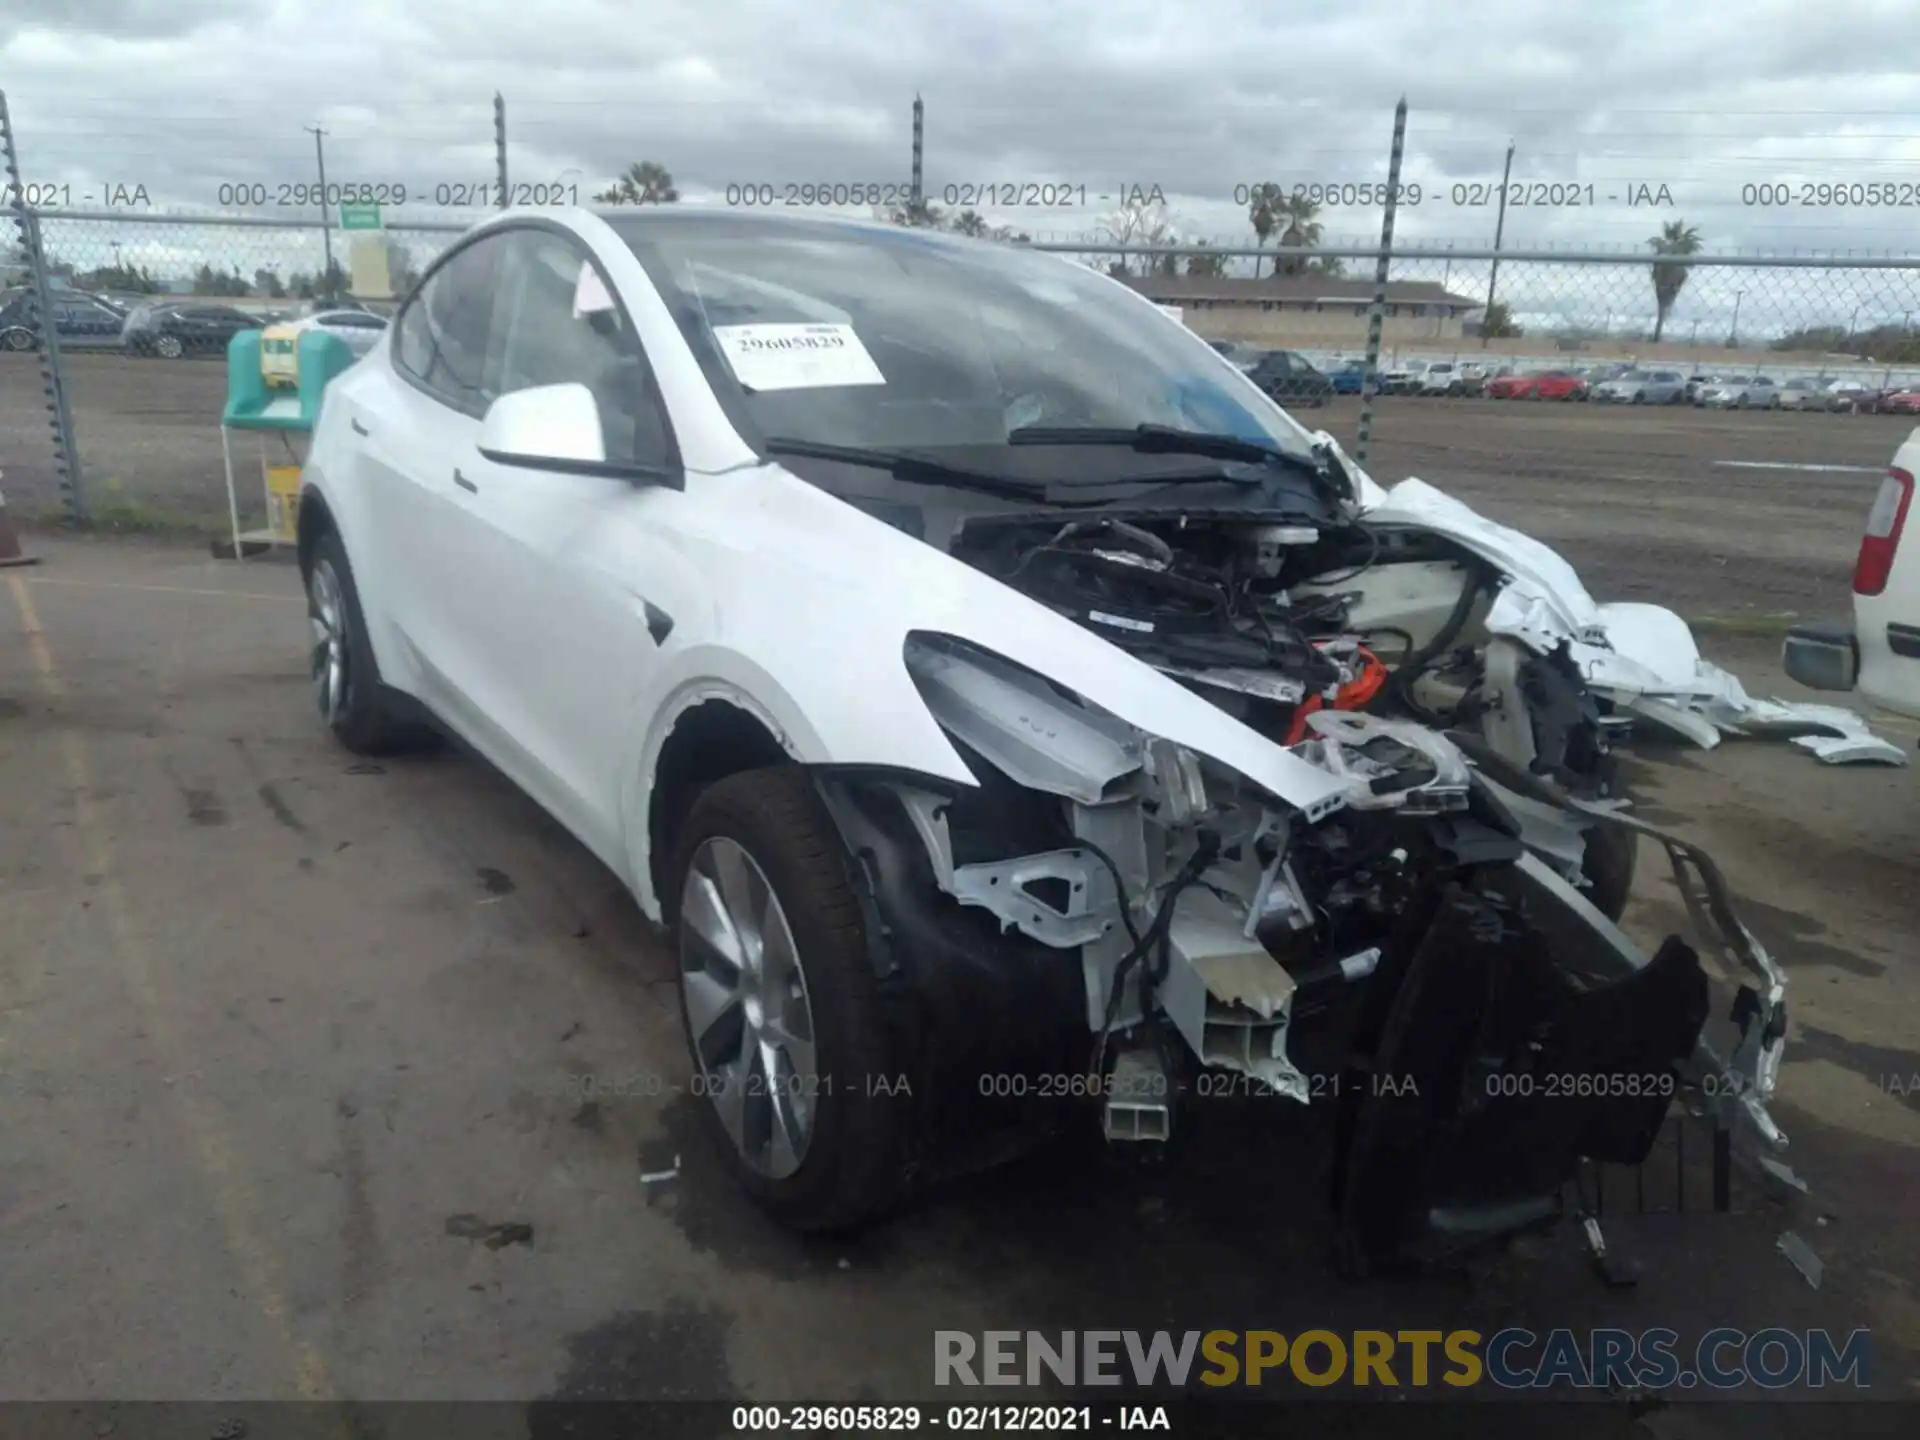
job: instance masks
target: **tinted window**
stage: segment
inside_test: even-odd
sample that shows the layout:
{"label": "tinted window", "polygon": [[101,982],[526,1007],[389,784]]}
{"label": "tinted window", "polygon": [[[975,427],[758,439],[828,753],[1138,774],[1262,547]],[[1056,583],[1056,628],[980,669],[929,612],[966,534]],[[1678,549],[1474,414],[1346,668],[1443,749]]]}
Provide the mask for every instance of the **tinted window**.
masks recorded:
{"label": "tinted window", "polygon": [[486,363],[494,286],[500,254],[508,237],[496,233],[462,247],[434,272],[411,299],[401,317],[399,338],[394,350],[395,363],[451,407],[478,418],[492,397],[486,385]]}
{"label": "tinted window", "polygon": [[592,391],[599,405],[608,459],[656,465],[671,463],[673,449],[652,379],[636,336],[601,272],[570,239],[553,231],[527,229],[513,232],[502,255],[493,325],[498,394],[547,385],[580,382]]}

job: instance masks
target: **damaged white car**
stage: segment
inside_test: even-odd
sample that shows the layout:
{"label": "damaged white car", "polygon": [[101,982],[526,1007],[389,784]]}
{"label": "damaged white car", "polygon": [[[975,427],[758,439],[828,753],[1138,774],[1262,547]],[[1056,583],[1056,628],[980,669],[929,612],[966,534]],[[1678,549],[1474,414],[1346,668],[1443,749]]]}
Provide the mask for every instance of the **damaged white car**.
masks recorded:
{"label": "damaged white car", "polygon": [[[473,229],[431,268],[371,357],[330,387],[307,467],[299,521],[318,708],[347,747],[372,753],[405,744],[425,722],[460,735],[569,827],[675,935],[695,1082],[741,1182],[776,1215],[806,1229],[856,1225],[932,1177],[991,1161],[1070,1123],[1101,1124],[1115,1144],[1162,1144],[1200,1074],[1237,1074],[1276,1096],[1342,1106],[1340,1213],[1345,1253],[1368,1264],[1540,1220],[1582,1159],[1637,1162],[1679,1093],[1715,1111],[1745,1149],[1784,1145],[1766,1109],[1786,1032],[1782,975],[1733,915],[1717,871],[1693,849],[1623,816],[1611,791],[1611,707],[1588,681],[1629,675],[1621,607],[1598,614],[1563,561],[1413,481],[1383,495],[1327,435],[1305,432],[1207,344],[1107,277],[1019,248],[876,225],[666,209],[501,215]],[[1710,1033],[1708,977],[1678,936],[1649,957],[1615,928],[1641,833],[1665,843],[1706,938],[1744,973],[1726,1036]],[[1320,1088],[1296,1063],[1296,1039],[1343,1025],[1347,1084]]]}

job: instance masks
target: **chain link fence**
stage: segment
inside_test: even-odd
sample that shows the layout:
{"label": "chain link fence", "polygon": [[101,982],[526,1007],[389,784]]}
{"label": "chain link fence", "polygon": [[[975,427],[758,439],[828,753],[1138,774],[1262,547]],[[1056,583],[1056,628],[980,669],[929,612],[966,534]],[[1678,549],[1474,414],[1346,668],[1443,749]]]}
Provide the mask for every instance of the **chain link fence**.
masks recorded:
{"label": "chain link fence", "polygon": [[[1028,243],[1109,273],[1167,307],[1246,366],[1275,350],[1296,357],[1265,377],[1288,408],[1353,445],[1369,408],[1368,462],[1387,480],[1411,472],[1456,485],[1466,471],[1525,464],[1559,473],[1625,463],[1690,426],[1713,432],[1712,460],[1760,464],[1788,452],[1812,460],[1836,447],[1830,428],[1920,380],[1920,263],[1896,259],[1689,256],[1682,265],[1633,255],[1425,248],[1392,255],[1384,291],[1374,281],[1377,251],[1363,248],[1127,247],[1055,239]],[[225,342],[235,329],[298,315],[330,300],[386,315],[434,258],[482,212],[367,230],[253,216],[32,211],[83,488],[64,494],[38,376],[45,325],[26,285],[0,303],[0,465],[12,503],[28,512],[213,524],[226,509],[218,419],[225,396]],[[1730,420],[1704,408],[1708,378],[1744,382],[1730,408],[1784,413]],[[1369,319],[1381,301],[1377,396],[1364,396]],[[29,280],[16,253],[12,281]]]}

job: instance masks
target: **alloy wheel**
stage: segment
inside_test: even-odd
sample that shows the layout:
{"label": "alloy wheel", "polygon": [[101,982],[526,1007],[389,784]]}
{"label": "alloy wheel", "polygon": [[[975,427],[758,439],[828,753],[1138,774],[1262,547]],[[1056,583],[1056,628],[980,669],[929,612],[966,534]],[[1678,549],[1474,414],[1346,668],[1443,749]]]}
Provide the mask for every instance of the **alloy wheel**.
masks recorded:
{"label": "alloy wheel", "polygon": [[726,836],[712,836],[695,849],[683,887],[679,915],[683,999],[700,1080],[738,1154],[754,1171],[778,1181],[794,1174],[805,1159],[823,1092],[818,1074],[814,1024],[805,974],[791,928],[767,877],[749,852]]}
{"label": "alloy wheel", "polygon": [[180,358],[183,353],[183,346],[181,341],[178,337],[170,335],[163,335],[158,340],[155,347],[158,354],[164,358],[172,359]]}
{"label": "alloy wheel", "polygon": [[317,708],[329,725],[337,725],[344,717],[349,699],[350,655],[347,612],[338,578],[330,561],[323,558],[314,565],[308,587],[309,610],[312,641],[310,664],[311,679]]}

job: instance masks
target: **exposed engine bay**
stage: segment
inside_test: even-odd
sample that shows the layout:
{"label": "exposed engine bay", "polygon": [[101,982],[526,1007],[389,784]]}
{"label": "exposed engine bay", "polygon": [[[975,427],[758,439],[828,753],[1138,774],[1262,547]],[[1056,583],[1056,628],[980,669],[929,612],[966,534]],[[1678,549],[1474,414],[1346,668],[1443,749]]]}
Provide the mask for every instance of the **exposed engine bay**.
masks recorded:
{"label": "exposed engine bay", "polygon": [[1331,512],[1310,523],[1237,514],[1146,510],[1085,517],[974,517],[952,547],[954,555],[1061,613],[1190,687],[1276,743],[1294,745],[1308,738],[1307,716],[1322,709],[1400,715],[1442,729],[1519,727],[1500,748],[1577,793],[1603,799],[1610,792],[1607,719],[1585,688],[1566,646],[1542,656],[1515,649],[1487,668],[1480,657],[1488,637],[1480,626],[1501,580],[1492,565],[1444,537],[1373,528]]}
{"label": "exposed engine bay", "polygon": [[[1097,1078],[1105,1133],[1117,1145],[1165,1143],[1197,1074],[1228,1073],[1301,1103],[1336,1094],[1341,1138],[1336,1198],[1347,1257],[1362,1269],[1445,1250],[1557,1214],[1564,1186],[1582,1163],[1643,1161],[1677,1093],[1686,1086],[1751,1153],[1785,1146],[1765,1107],[1785,1039],[1784,977],[1738,920],[1713,862],[1685,842],[1626,817],[1606,798],[1607,722],[1565,650],[1543,654],[1476,632],[1503,579],[1487,562],[1443,537],[1373,529],[1342,517],[1105,508],[1094,514],[973,515],[956,531],[950,553],[1109,640],[1315,766],[1333,781],[1324,801],[1292,807],[1220,764],[1134,726],[1034,672],[951,636],[916,634],[903,658],[924,700],[981,784],[949,795],[877,778],[823,781],[823,796],[857,855],[903,844],[924,854],[925,878],[966,918],[943,921],[897,876],[874,881],[889,932],[974,955],[999,948],[1008,1017],[1076,1009],[1083,1021],[1066,1033],[1009,1019],[970,1066],[1073,1068]],[[1725,1056],[1708,1034],[1709,982],[1695,949],[1676,935],[1648,956],[1590,901],[1581,868],[1593,835],[1638,836],[1664,844],[1705,941],[1746,978],[1732,1013],[1737,1038]],[[1345,1082],[1324,1089],[1294,1063],[1293,1039],[1325,1026],[1343,1034]],[[1536,1091],[1531,1076],[1581,1077],[1577,1103]],[[1047,955],[1078,957],[1075,1001]]]}

